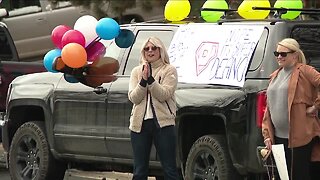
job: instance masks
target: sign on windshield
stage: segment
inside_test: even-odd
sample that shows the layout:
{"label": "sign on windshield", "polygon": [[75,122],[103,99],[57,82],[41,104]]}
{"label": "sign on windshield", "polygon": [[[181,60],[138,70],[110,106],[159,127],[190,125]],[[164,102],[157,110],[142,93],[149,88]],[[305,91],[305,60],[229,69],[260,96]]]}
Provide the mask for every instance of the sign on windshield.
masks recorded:
{"label": "sign on windshield", "polygon": [[263,27],[257,26],[226,25],[204,24],[187,24],[179,27],[178,31],[176,32],[170,45],[168,51],[170,59],[170,63],[176,67],[178,72],[179,82],[203,84],[214,84],[236,86],[242,87],[244,83],[246,73],[253,53],[263,32]]}

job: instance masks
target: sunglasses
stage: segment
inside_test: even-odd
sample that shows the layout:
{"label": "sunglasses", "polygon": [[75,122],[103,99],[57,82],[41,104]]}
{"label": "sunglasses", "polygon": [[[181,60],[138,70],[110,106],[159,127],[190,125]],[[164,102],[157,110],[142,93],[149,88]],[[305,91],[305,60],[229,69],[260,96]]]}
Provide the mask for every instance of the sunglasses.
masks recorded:
{"label": "sunglasses", "polygon": [[280,52],[274,51],[274,54],[277,58],[280,54],[282,58],[283,57],[288,57],[286,56],[290,53],[294,53],[294,51],[286,52]]}
{"label": "sunglasses", "polygon": [[142,49],[145,51],[149,51],[151,49],[153,51],[157,50],[159,48],[156,46],[152,46],[150,47],[146,47]]}

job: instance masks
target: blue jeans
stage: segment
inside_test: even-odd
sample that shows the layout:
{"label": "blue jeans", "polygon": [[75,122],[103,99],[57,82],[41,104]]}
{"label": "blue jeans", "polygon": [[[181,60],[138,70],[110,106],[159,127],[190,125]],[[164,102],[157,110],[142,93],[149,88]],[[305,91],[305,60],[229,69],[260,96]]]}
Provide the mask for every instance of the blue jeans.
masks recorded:
{"label": "blue jeans", "polygon": [[148,176],[149,166],[149,161],[152,144],[154,142],[155,147],[159,156],[162,167],[164,171],[164,180],[178,180],[178,174],[176,164],[176,141],[175,126],[169,126],[161,128],[157,128],[155,124],[155,119],[144,120],[141,131],[142,132],[138,133],[131,131],[131,142],[133,150],[134,162],[133,176],[133,180],[147,180]]}

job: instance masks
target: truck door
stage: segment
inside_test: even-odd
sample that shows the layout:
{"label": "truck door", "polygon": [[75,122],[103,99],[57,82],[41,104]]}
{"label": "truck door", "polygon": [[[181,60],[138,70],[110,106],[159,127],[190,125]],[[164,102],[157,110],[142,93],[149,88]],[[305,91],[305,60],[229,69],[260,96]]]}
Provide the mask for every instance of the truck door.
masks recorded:
{"label": "truck door", "polygon": [[50,31],[52,32],[52,31],[56,26],[60,25],[64,25],[68,26],[73,29],[75,23],[81,16],[89,14],[89,11],[79,6],[72,6],[71,2],[69,1],[63,1],[61,2],[57,1],[57,2],[53,4],[52,2],[48,1],[41,1],[43,7],[45,7],[46,15],[47,18],[50,23],[49,26]]}
{"label": "truck door", "polygon": [[[71,83],[66,81],[63,76],[54,92],[53,101],[53,131],[55,146],[55,150],[59,153],[73,154],[86,156],[105,157],[108,153],[105,147],[104,135],[107,123],[106,118],[107,113],[106,110],[105,101],[107,94],[105,93],[97,94],[94,92],[94,88],[87,86],[79,82],[77,83]],[[110,84],[105,84],[105,88],[108,88]]]}
{"label": "truck door", "polygon": [[[102,83],[98,88],[88,86],[89,83],[71,83],[62,78],[54,92],[53,105],[53,131],[56,149],[56,152],[70,154],[83,155],[82,157],[86,159],[89,157],[94,158],[98,161],[107,161],[110,153],[108,148],[105,143],[106,133],[111,127],[107,119],[108,115],[107,106],[107,95],[110,88],[111,82]],[[109,51],[105,55],[117,59],[119,58],[121,49],[115,46],[115,48],[109,47],[110,42],[108,41],[101,40],[106,46]],[[90,76],[89,74],[85,77],[90,78],[90,82],[96,82],[101,80],[101,76]],[[106,66],[96,66],[96,70]],[[100,69],[99,72],[104,72],[104,69]]]}

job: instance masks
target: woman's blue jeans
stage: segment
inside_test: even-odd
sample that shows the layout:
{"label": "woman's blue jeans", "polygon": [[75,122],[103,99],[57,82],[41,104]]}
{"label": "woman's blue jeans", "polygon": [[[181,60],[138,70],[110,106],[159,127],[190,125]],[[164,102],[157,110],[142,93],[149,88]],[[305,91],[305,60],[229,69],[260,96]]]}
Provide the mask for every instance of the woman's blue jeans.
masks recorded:
{"label": "woman's blue jeans", "polygon": [[147,180],[149,171],[149,161],[151,148],[153,142],[159,156],[160,160],[164,173],[164,180],[177,180],[178,176],[176,164],[176,141],[175,126],[169,126],[161,128],[157,128],[156,123],[154,119],[144,120],[141,131],[142,132],[138,133],[131,131],[131,142],[133,150],[134,159],[133,180]]}

